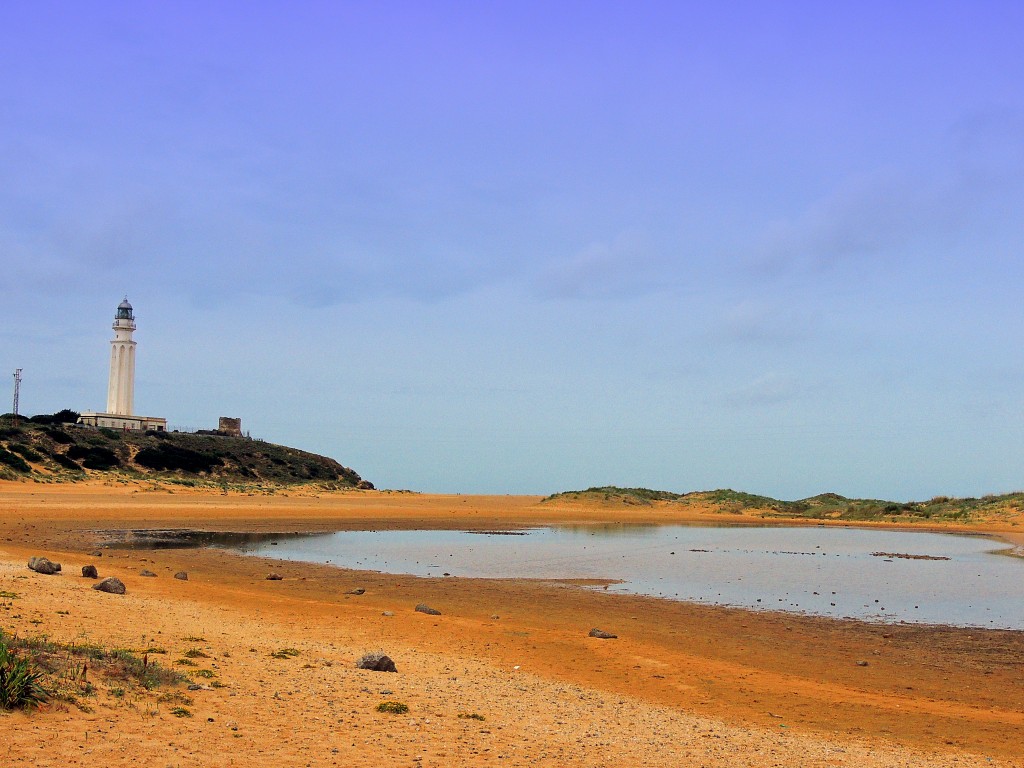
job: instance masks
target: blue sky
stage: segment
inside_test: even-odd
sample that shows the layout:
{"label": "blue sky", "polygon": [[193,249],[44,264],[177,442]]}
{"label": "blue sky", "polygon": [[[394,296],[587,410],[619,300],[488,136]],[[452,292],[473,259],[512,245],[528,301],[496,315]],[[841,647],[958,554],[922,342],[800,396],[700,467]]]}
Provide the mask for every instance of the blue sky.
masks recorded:
{"label": "blue sky", "polygon": [[1009,2],[520,2],[6,3],[0,6],[0,258],[5,289],[0,361],[8,372],[23,367],[22,412],[103,409],[113,309],[126,293],[139,316],[136,410],[184,427],[211,427],[219,415],[240,416],[253,435],[331,455],[383,487],[452,492],[543,493],[598,484],[637,485],[683,491],[726,486],[793,499],[825,491],[899,499],[1009,491],[1023,487],[1024,413],[1021,290],[1024,225],[1024,5]]}

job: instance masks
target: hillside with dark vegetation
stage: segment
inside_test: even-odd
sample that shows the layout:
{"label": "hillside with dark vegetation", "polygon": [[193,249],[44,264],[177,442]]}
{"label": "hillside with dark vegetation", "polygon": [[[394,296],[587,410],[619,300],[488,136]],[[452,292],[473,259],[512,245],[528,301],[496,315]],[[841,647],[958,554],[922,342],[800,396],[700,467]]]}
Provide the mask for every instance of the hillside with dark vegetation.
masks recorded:
{"label": "hillside with dark vegetation", "polygon": [[830,492],[795,501],[788,501],[726,489],[680,493],[639,488],[623,488],[612,485],[554,494],[545,498],[542,503],[576,502],[628,507],[662,505],[696,508],[722,514],[754,513],[763,518],[800,518],[812,520],[873,521],[910,522],[919,521],[966,522],[1018,517],[1024,510],[1024,492],[963,498],[937,496],[926,501],[898,502],[873,499],[853,499]]}
{"label": "hillside with dark vegetation", "polygon": [[74,423],[77,415],[69,410],[22,420],[14,427],[10,418],[0,421],[0,479],[34,478],[38,480],[73,481],[99,473],[114,473],[127,477],[217,483],[287,485],[318,483],[338,487],[371,487],[354,471],[329,458],[292,448],[243,437],[173,432],[133,432],[82,427]]}

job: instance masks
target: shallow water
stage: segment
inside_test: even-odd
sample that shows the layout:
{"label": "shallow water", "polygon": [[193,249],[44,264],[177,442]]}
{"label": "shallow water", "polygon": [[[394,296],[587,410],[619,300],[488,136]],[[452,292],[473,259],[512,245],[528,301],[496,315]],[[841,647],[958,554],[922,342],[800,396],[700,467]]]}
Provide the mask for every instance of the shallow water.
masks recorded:
{"label": "shallow water", "polygon": [[[992,553],[1006,546],[985,537],[834,527],[734,527],[593,525],[530,529],[525,536],[438,530],[346,531],[239,547],[246,553],[282,559],[334,564],[340,567],[424,576],[566,579],[577,578],[617,580],[607,591],[648,595],[680,600],[889,622],[897,621],[1024,629],[1024,560]],[[874,556],[878,552],[930,556],[950,559],[914,559]]]}

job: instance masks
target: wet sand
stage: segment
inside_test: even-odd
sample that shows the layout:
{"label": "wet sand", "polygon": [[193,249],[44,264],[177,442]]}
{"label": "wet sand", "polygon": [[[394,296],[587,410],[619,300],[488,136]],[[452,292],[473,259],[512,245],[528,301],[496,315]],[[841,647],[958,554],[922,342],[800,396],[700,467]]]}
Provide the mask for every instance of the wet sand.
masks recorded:
{"label": "wet sand", "polygon": [[[79,638],[116,647],[164,646],[170,660],[197,645],[207,650],[222,688],[191,693],[193,719],[175,719],[166,705],[120,700],[99,689],[88,714],[71,707],[0,716],[0,758],[9,763],[123,765],[455,765],[1019,765],[1024,733],[1024,633],[905,625],[886,626],[703,606],[575,589],[571,585],[525,580],[424,579],[261,560],[216,550],[108,551],[94,558],[98,530],[144,528],[275,531],[400,527],[503,528],[518,524],[685,521],[661,506],[624,510],[539,504],[539,498],[442,496],[374,492],[253,496],[119,484],[40,485],[0,483],[0,588],[20,595],[0,617],[3,630],[69,641]],[[128,596],[101,595],[77,574],[87,562],[127,583]],[[398,674],[357,671],[353,662],[365,651],[379,647],[396,659]],[[64,575],[47,577],[26,570],[25,560],[38,553],[64,563]],[[383,699],[400,699],[411,707],[407,716],[382,715],[373,709]],[[1024,543],[1011,526],[989,525],[985,530]],[[617,633],[616,641],[586,637],[591,626]],[[421,601],[443,611],[434,617],[412,611]],[[301,655],[281,661],[269,653],[287,646]],[[686,520],[722,522],[722,515],[697,512]],[[188,582],[170,578],[178,570],[189,571]],[[139,577],[141,567],[157,572],[157,578]],[[267,582],[271,569],[285,578]]]}

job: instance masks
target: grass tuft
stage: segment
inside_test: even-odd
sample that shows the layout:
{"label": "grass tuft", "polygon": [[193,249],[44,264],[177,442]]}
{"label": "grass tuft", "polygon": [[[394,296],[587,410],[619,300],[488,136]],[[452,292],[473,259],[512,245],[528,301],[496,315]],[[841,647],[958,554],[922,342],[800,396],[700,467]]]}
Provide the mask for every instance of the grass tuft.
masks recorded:
{"label": "grass tuft", "polygon": [[44,687],[44,673],[30,660],[15,653],[5,640],[2,632],[0,632],[0,708],[5,710],[37,706],[47,700],[48,694]]}
{"label": "grass tuft", "polygon": [[90,676],[103,681],[110,688],[123,690],[133,685],[148,691],[162,686],[179,684],[189,681],[184,675],[149,659],[148,655],[127,649],[108,649],[89,643],[56,643],[43,636],[28,638],[5,636],[0,631],[0,639],[9,659],[16,651],[18,656],[26,660],[41,675],[37,680],[40,687],[53,699],[81,706],[78,697],[94,695],[96,688]]}

